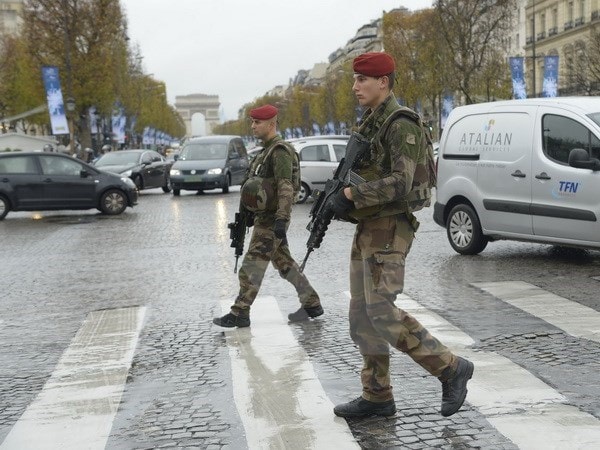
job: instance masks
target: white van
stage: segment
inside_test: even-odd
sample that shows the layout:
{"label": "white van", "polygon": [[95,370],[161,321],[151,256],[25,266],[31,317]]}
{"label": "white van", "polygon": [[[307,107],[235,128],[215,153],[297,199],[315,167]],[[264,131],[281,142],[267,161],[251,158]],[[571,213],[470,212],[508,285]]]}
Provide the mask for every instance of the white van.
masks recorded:
{"label": "white van", "polygon": [[438,181],[434,211],[434,222],[446,228],[449,242],[459,254],[476,254],[482,251],[490,241],[501,239],[521,240],[557,245],[600,249],[600,97],[552,98],[503,101],[458,107],[450,114],[441,138],[438,159]]}

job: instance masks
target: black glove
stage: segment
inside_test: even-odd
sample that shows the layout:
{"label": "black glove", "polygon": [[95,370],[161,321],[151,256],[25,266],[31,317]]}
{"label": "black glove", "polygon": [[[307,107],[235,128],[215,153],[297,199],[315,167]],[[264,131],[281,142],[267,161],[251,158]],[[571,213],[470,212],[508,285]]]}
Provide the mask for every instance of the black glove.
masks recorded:
{"label": "black glove", "polygon": [[337,216],[343,216],[349,211],[354,208],[354,202],[348,199],[345,195],[342,188],[337,194],[330,199],[331,208]]}
{"label": "black glove", "polygon": [[283,219],[276,219],[274,223],[273,232],[274,230],[275,237],[279,239],[284,240],[286,239],[286,221]]}

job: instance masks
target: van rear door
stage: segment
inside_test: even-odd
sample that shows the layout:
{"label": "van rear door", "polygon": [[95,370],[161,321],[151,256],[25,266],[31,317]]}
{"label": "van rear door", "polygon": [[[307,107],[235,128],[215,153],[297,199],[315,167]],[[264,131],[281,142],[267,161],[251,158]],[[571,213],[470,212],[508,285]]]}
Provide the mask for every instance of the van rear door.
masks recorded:
{"label": "van rear door", "polygon": [[593,242],[599,245],[600,239],[600,172],[568,166],[568,154],[574,148],[583,148],[595,158],[600,150],[600,142],[598,128],[588,119],[566,110],[544,106],[539,109],[538,130],[536,134],[535,156],[533,162],[532,211],[534,233],[539,236]]}

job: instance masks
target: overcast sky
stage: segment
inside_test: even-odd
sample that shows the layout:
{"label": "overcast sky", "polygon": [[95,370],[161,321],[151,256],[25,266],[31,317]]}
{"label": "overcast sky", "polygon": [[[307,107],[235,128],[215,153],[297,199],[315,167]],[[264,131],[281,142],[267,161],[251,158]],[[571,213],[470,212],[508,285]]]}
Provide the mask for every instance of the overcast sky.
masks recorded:
{"label": "overcast sky", "polygon": [[225,120],[237,119],[238,108],[260,96],[277,85],[284,85],[302,69],[311,69],[316,62],[327,62],[330,54],[347,43],[361,26],[381,16],[383,12],[402,6],[415,10],[431,7],[433,2],[429,0],[121,0],[128,20],[131,42],[140,46],[143,57],[143,67],[145,72],[166,83],[169,103],[175,104],[175,96],[199,93],[219,96],[222,116]]}

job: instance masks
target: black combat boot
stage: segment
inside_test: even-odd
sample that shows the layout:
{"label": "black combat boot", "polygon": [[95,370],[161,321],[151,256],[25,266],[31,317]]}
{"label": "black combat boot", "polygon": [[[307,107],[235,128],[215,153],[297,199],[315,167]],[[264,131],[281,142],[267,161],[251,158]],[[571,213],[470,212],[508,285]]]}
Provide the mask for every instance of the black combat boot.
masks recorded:
{"label": "black combat boot", "polygon": [[371,402],[361,397],[358,398],[347,403],[341,404],[334,407],[334,415],[347,418],[352,417],[361,417],[374,415],[383,416],[393,416],[396,412],[396,407],[394,399],[384,402]]}
{"label": "black combat boot", "polygon": [[245,317],[237,316],[231,313],[228,313],[222,317],[213,319],[213,323],[220,326],[230,328],[237,327],[241,328],[242,327],[246,327],[250,326],[250,321],[249,317]]}
{"label": "black combat boot", "polygon": [[306,308],[302,307],[296,311],[292,313],[288,314],[288,320],[291,322],[297,322],[307,320],[310,318],[315,318],[323,314],[325,312],[320,304],[318,306]]}
{"label": "black combat boot", "polygon": [[467,383],[469,379],[471,379],[474,369],[473,363],[463,358],[459,357],[457,367],[453,375],[448,379],[442,382],[442,395],[441,414],[445,417],[451,416],[459,410],[463,404],[467,394]]}

